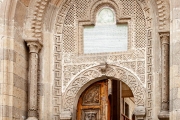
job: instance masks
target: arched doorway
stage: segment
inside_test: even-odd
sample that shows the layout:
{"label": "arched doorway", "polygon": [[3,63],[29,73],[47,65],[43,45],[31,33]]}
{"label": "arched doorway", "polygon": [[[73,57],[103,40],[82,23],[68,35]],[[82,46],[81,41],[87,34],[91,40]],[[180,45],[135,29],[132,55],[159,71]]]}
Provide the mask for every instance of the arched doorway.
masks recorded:
{"label": "arched doorway", "polygon": [[132,117],[135,106],[133,93],[132,92],[128,86],[124,83],[120,81],[108,79],[106,79],[94,83],[92,84],[86,89],[84,91],[81,95],[78,101],[77,108],[77,120],[130,120]]}
{"label": "arched doorway", "polygon": [[84,90],[91,84],[101,80],[107,79],[111,79],[123,82],[131,89],[134,96],[134,101],[136,106],[135,110],[135,114],[136,116],[140,116],[142,119],[145,115],[145,110],[144,103],[145,91],[144,87],[135,74],[125,68],[119,66],[113,65],[108,65],[110,64],[106,65],[100,65],[92,67],[83,71],[70,81],[68,86],[63,94],[64,97],[63,102],[61,118],[71,118],[74,120],[76,119],[77,106],[78,102],[79,99]]}

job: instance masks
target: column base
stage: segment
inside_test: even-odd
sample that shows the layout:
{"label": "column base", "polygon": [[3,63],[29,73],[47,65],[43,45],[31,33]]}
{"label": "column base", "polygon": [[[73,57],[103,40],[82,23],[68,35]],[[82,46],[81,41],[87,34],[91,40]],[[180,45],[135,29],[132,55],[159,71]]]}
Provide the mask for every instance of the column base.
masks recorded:
{"label": "column base", "polygon": [[159,120],[169,120],[169,111],[161,111],[159,115],[158,116]]}
{"label": "column base", "polygon": [[29,117],[25,120],[39,120],[35,117]]}
{"label": "column base", "polygon": [[135,117],[136,115],[136,120],[144,120],[144,119],[146,112],[145,107],[143,106],[137,106],[134,111]]}
{"label": "column base", "polygon": [[60,115],[60,120],[71,120],[72,119],[72,115],[70,111],[62,111]]}

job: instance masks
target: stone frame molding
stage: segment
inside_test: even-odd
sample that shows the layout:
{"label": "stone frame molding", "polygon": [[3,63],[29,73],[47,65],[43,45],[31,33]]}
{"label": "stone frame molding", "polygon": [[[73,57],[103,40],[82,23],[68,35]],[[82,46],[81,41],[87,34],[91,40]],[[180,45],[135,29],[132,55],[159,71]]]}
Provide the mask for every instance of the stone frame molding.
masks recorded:
{"label": "stone frame molding", "polygon": [[[29,11],[30,11],[27,18],[33,19],[31,20],[27,20],[26,25],[29,25],[28,29],[25,28],[25,32],[26,30],[32,34],[29,36],[30,37],[34,36],[41,39],[42,35],[40,34],[43,34],[41,30],[42,30],[43,25],[43,15],[46,11],[46,7],[48,6],[50,0],[35,0],[34,4],[30,4],[29,9],[30,7]],[[149,67],[151,70],[152,59],[151,61],[152,55],[152,53],[148,53],[147,60],[148,71],[147,75],[148,77],[147,82],[147,103],[146,103],[148,111],[147,109],[148,114],[149,113],[147,118],[148,120],[152,119],[151,115],[152,111],[152,87],[151,82],[153,79],[152,75],[152,71],[153,70],[149,71]],[[148,28],[148,33],[151,33],[152,31],[152,25],[151,27],[152,20],[151,16],[152,16],[151,10],[148,3],[147,2],[147,0],[136,0],[140,3],[143,10],[146,16],[146,20]],[[62,88],[58,86],[61,85],[57,80],[59,77],[55,77],[54,79],[54,83],[53,92],[55,92],[57,91],[58,95],[55,95],[52,97],[58,101],[52,106],[54,106],[53,109],[57,108],[57,111],[60,106],[60,101],[61,95],[58,94],[60,94],[58,91]],[[59,74],[59,67],[58,70],[55,66],[55,72],[57,75],[58,76]],[[57,53],[55,56],[58,59],[56,60],[55,58],[56,64],[59,64],[58,57]],[[150,51],[152,50],[152,46],[151,43],[147,50]],[[160,6],[164,3],[158,1],[157,5]],[[70,4],[71,0],[67,0],[69,1],[66,1],[66,4]],[[161,7],[157,7],[158,11],[159,11],[161,11]],[[163,18],[163,16],[160,16],[162,14],[159,12],[159,16],[159,17]],[[53,119],[57,118],[57,114],[55,114]],[[149,43],[151,42],[152,38],[149,38]],[[54,0],[54,4],[57,1],[59,0]],[[68,8],[70,6],[67,6],[67,10]],[[159,21],[159,23],[161,22],[162,24],[162,21]],[[36,22],[39,24],[34,24]],[[59,5],[62,6],[63,6],[63,4]],[[164,12],[165,14],[168,12]],[[161,1],[163,0],[158,0]],[[61,3],[63,3],[62,1]],[[145,2],[146,4],[144,4]],[[36,31],[35,29],[36,27]],[[150,34],[149,36],[151,36]]]}
{"label": "stone frame molding", "polygon": [[[84,52],[83,47],[84,49],[83,42],[83,36],[84,36],[83,34],[84,26],[93,25],[97,24],[96,23],[96,18],[97,14],[101,8],[107,7],[113,10],[116,20],[116,24],[120,24],[125,23],[128,25],[128,50],[126,52],[130,50],[132,45],[132,32],[131,28],[132,24],[131,16],[123,16],[123,18],[119,12],[118,12],[122,6],[117,4],[115,1],[99,1],[94,4],[90,4],[90,7],[89,5],[88,10],[86,16],[82,19],[78,21],[78,36],[77,36],[79,41],[78,42],[78,48],[76,52],[77,53],[80,55],[85,55]],[[112,52],[115,53],[122,53],[125,51],[121,51],[119,52]],[[106,54],[104,53],[94,53],[97,54]],[[89,54],[85,54],[88,55],[92,53],[87,53]]]}
{"label": "stone frame molding", "polygon": [[[64,97],[62,107],[62,113],[67,113],[67,111],[70,119],[72,115],[75,120],[76,112],[77,102],[81,94],[85,89],[87,87],[94,82],[101,80],[110,78],[111,79],[120,80],[129,86],[133,93],[135,100],[135,104],[138,108],[136,109],[143,108],[143,113],[141,109],[141,113],[143,114],[139,114],[139,112],[136,114],[141,116],[141,118],[145,116],[145,88],[136,75],[127,69],[119,66],[106,64],[102,64],[95,66],[85,70],[80,73],[73,79],[71,81],[63,94]],[[61,114],[60,117],[61,120],[63,120],[63,114]],[[74,114],[70,114],[71,113],[72,113]],[[68,117],[67,115],[66,118]]]}

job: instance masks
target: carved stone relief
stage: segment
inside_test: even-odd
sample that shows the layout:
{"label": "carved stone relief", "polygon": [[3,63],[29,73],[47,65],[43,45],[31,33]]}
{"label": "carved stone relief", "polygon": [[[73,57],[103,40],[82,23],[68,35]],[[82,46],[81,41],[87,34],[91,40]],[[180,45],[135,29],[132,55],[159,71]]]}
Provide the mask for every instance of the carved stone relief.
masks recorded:
{"label": "carved stone relief", "polygon": [[[80,74],[87,69],[93,66],[105,61],[108,63],[116,64],[124,67],[128,69],[129,71],[134,72],[140,81],[140,85],[142,83],[147,86],[147,95],[148,95],[146,103],[148,107],[147,108],[148,113],[147,118],[149,120],[151,119],[151,112],[152,108],[151,104],[152,98],[152,79],[153,81],[152,74],[152,46],[151,42],[152,38],[151,31],[151,21],[150,12],[148,7],[145,1],[140,1],[130,0],[132,1],[124,0],[115,0],[107,2],[98,1],[94,0],[90,1],[86,1],[82,0],[83,1],[76,1],[74,4],[76,4],[74,7],[73,1],[64,2],[62,5],[57,17],[56,25],[55,26],[56,30],[55,43],[56,43],[55,48],[56,52],[55,57],[57,60],[55,63],[56,72],[57,77],[55,77],[55,91],[62,89],[61,83],[63,83],[63,91],[67,91],[67,86],[71,85],[71,84],[75,77]],[[72,25],[77,23],[75,21],[85,21],[91,19],[92,23],[95,19],[94,15],[97,10],[97,7],[99,7],[98,9],[109,4],[115,11],[116,15],[123,19],[132,18],[131,22],[135,22],[137,26],[129,26],[134,33],[136,29],[142,31],[136,31],[137,35],[129,35],[131,39],[131,50],[127,52],[116,53],[105,55],[107,54],[103,54],[95,55],[97,54],[83,55],[78,55],[78,44],[79,40],[77,34],[78,29]],[[73,69],[73,64],[78,65],[86,64],[90,66],[88,66],[78,70],[76,69],[62,73],[58,71],[63,69],[70,65]],[[85,76],[80,84],[84,84],[89,80]],[[71,103],[73,100],[69,95],[66,103]],[[55,98],[58,102],[61,95],[58,91],[59,95],[55,95]],[[65,34],[71,34],[69,38],[65,38],[61,36]],[[68,41],[71,37],[73,41],[68,43],[63,41]],[[74,95],[76,92],[76,88],[71,88],[75,91],[71,91]],[[58,104],[55,104],[55,109],[59,110]],[[65,21],[72,18],[72,21]],[[138,5],[142,3],[142,8]],[[127,6],[131,5],[132,9]],[[121,10],[124,12],[116,12]],[[146,15],[144,17],[143,10]],[[57,81],[62,79],[65,81]],[[63,16],[67,14],[68,12],[68,16]],[[135,8],[138,11],[134,11]],[[79,71],[74,73],[73,71]],[[63,54],[63,60],[61,59],[62,57]],[[147,77],[144,75],[147,74]],[[89,13],[85,12],[88,11]],[[90,13],[94,14],[88,14]],[[68,19],[65,18],[68,17]],[[138,20],[135,19],[138,18]]]}
{"label": "carved stone relief", "polygon": [[[61,94],[62,86],[61,84],[62,76],[61,72],[62,68],[62,53],[61,49],[62,45],[61,44],[62,40],[61,35],[62,37],[62,24],[64,20],[64,16],[69,9],[70,7],[71,0],[63,0],[66,2],[62,2],[62,6],[60,8],[60,12],[58,12],[63,14],[58,14],[57,18],[56,27],[56,33],[55,38],[59,39],[55,41],[55,45],[54,46],[55,50],[54,61],[55,70],[54,71],[55,75],[54,82],[54,88],[53,95],[54,93],[53,102],[54,115],[53,119],[58,119],[60,110],[61,102]],[[147,113],[148,111],[147,118],[149,120],[151,120],[152,102],[152,85],[151,83],[153,79],[152,74],[152,44],[151,46],[152,36],[150,35],[149,35],[147,47],[147,52],[145,50],[145,55],[147,53],[146,60],[147,64],[145,67],[147,75],[146,79],[147,81],[147,85],[146,83],[147,89]],[[41,38],[41,32],[43,21],[42,23],[43,14],[46,8],[47,4],[50,0],[36,0],[36,3],[34,9],[30,12],[31,14],[27,17],[30,18],[36,18],[31,20],[31,26],[33,33],[36,33],[35,37],[37,37]],[[150,12],[149,7],[146,3],[146,0],[136,0],[143,5],[142,6],[142,7],[146,17],[146,25],[148,29],[148,33],[151,33],[151,16]],[[77,8],[78,11],[83,11],[83,12],[76,14],[81,18],[87,15],[84,11],[89,11],[83,6],[90,6],[89,9],[90,11],[93,5],[93,4],[96,0],[87,1],[86,4],[82,4],[82,6]],[[118,7],[121,5],[130,6],[125,3],[121,3],[126,0],[121,0],[123,1],[116,1],[118,6]],[[129,12],[128,7],[125,8],[121,7],[119,8],[123,9],[127,11],[122,14],[129,16]],[[82,1],[86,1],[87,0],[78,0],[77,3],[81,5]],[[158,5],[161,6],[163,2],[158,2]],[[104,61],[104,58],[98,58],[97,60],[101,59],[101,61]],[[112,57],[111,59],[116,59],[116,57]],[[130,1],[131,4],[135,1]],[[36,24],[34,26],[34,23],[38,23]],[[113,2],[116,0],[112,0]],[[159,11],[163,11],[165,10],[161,10]]]}
{"label": "carved stone relief", "polygon": [[170,21],[169,23],[170,19],[170,15],[168,11],[170,10],[169,1],[167,0],[157,0],[158,13],[159,17],[159,30],[163,31],[161,30],[165,31],[170,29],[170,23],[169,25]]}
{"label": "carved stone relief", "polygon": [[63,94],[64,96],[63,105],[63,109],[72,111],[74,102],[74,100],[78,92],[81,88],[84,85],[88,82],[96,78],[98,78],[104,75],[108,77],[112,77],[120,80],[128,85],[131,89],[134,95],[135,99],[135,103],[136,105],[140,105],[144,106],[145,102],[145,89],[143,85],[139,80],[137,76],[134,75],[134,74],[127,70],[121,67],[116,66],[112,65],[108,65],[107,69],[105,74],[102,74],[101,69],[102,67],[100,66],[96,66],[91,68],[84,71],[73,79],[69,86],[66,89],[65,93]]}

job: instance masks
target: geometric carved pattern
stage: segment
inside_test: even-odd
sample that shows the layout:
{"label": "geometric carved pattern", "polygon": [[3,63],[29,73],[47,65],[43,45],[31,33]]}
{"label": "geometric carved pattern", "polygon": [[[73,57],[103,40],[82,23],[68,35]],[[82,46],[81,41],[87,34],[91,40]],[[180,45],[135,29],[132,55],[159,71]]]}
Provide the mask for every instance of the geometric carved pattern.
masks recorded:
{"label": "geometric carved pattern", "polygon": [[[31,5],[32,6],[28,7],[34,10],[28,15],[28,18],[34,18],[31,23],[32,24],[31,27],[33,29],[33,33],[35,33],[34,37],[41,39],[41,33],[42,27],[43,21],[42,23],[43,18],[43,14],[46,9],[47,3],[51,0],[36,0],[36,3]],[[54,92],[52,93],[56,93],[54,96],[55,104],[54,102],[54,107],[57,111],[54,113],[58,116],[59,110],[60,98],[59,96],[61,96],[59,91],[61,91],[61,81],[59,81],[61,77],[60,72],[61,68],[59,63],[60,63],[61,59],[60,61],[59,57],[61,53],[58,53],[58,55],[56,50],[55,59],[55,71]],[[147,60],[148,64],[146,65],[147,75],[147,115],[147,120],[152,120],[151,114],[152,108],[152,84],[151,84],[153,79],[152,76],[152,70],[151,72],[152,64],[152,53],[151,53],[147,55]],[[163,6],[164,2],[163,0],[157,0],[158,7],[159,11],[159,15],[160,21],[159,19],[160,24],[159,29],[161,29],[161,30],[165,28],[164,26],[167,25],[164,21],[166,21],[163,19],[167,17],[164,17],[165,13],[169,13],[165,11],[170,7],[165,7]],[[150,7],[143,3],[147,1],[148,0],[136,0],[139,1],[141,3],[142,1],[143,10],[146,15],[146,20],[147,24],[151,23],[149,17],[152,15],[147,12]],[[63,6],[67,9],[66,10],[69,8],[69,4],[71,1],[72,0],[68,0]],[[152,45],[148,46],[147,50],[152,50]],[[149,26],[149,28],[148,32],[150,33],[153,31],[149,30],[153,27]],[[59,47],[59,43],[54,42],[56,43],[55,47]],[[147,40],[151,42],[152,38],[150,38]],[[56,26],[56,29],[60,28],[60,26]],[[63,16],[56,16],[60,18]],[[53,119],[59,119],[57,118],[59,117],[55,118]],[[163,11],[164,12],[163,14],[161,12]],[[35,26],[34,23],[37,23]],[[164,8],[164,10],[161,9]],[[35,6],[34,8],[32,7]],[[86,5],[88,5],[87,3]],[[58,35],[57,37],[59,37]],[[65,13],[64,14],[65,16]]]}
{"label": "geometric carved pattern", "polygon": [[122,0],[122,7],[123,5],[122,14],[124,16],[128,16],[126,17],[132,16],[132,15],[134,12],[136,5],[135,7],[136,1],[134,0]]}
{"label": "geometric carved pattern", "polygon": [[135,42],[136,48],[145,48],[146,44],[146,36],[147,38],[146,33],[146,28],[145,17],[141,7],[137,7],[136,10],[135,27],[136,31],[135,38]]}
{"label": "geometric carved pattern", "polygon": [[169,20],[170,21],[169,19],[170,17],[169,13],[169,9],[170,9],[168,1],[162,0],[157,0],[158,15],[159,17],[159,30],[163,31],[164,30],[169,30],[169,25],[170,27],[169,22],[170,24]]}
{"label": "geometric carved pattern", "polygon": [[[148,115],[146,115],[148,120],[152,119],[151,118],[152,104],[152,63],[151,59],[152,55],[152,45],[148,46],[152,40],[148,38],[149,42],[147,42],[146,31],[148,26],[150,30],[151,21],[148,7],[144,1],[137,0],[137,2],[134,0],[111,0],[114,2],[120,3],[121,8],[118,10],[124,10],[120,12],[122,16],[120,17],[131,17],[132,22],[136,22],[137,26],[130,26],[135,34],[133,35],[132,43],[133,48],[130,56],[125,51],[120,54],[113,54],[106,56],[78,56],[77,53],[78,43],[77,45],[78,40],[76,40],[77,36],[76,35],[77,28],[76,27],[78,23],[75,23],[79,20],[87,20],[88,17],[86,12],[92,9],[88,6],[92,6],[98,0],[87,0],[75,1],[74,3],[71,0],[63,2],[63,3],[57,17],[55,28],[55,31],[57,40],[55,41],[57,50],[60,52],[56,52],[56,57],[58,56],[59,61],[55,63],[57,64],[59,69],[55,72],[58,77],[55,77],[55,80],[60,86],[55,87],[55,88],[61,97],[61,92],[62,88],[61,84],[62,83],[69,86],[63,87],[63,88],[67,88],[63,94],[63,100],[64,106],[69,106],[65,103],[68,103],[70,107],[71,110],[74,98],[66,94],[69,88],[72,84],[76,77],[74,76],[81,74],[83,70],[88,68],[83,68],[74,73],[70,78],[65,79],[63,75],[69,76],[65,73],[61,74],[63,72],[58,70],[63,70],[66,65],[66,61],[62,61],[62,54],[70,54],[66,56],[73,56],[72,59],[67,58],[63,56],[63,60],[67,60],[69,62],[67,65],[74,64],[79,65],[88,63],[90,66],[97,65],[97,63],[94,64],[94,61],[99,63],[100,62],[108,60],[114,62],[115,58],[117,61],[117,65],[122,66],[129,69],[131,72],[136,73],[137,77],[133,77],[127,76],[132,79],[138,77],[138,82],[139,86],[144,86],[141,84],[147,82],[147,87],[147,111]],[[54,108],[58,111],[55,112],[58,120],[58,113],[61,107],[60,97],[58,99],[56,94],[55,97],[59,104],[54,104]],[[81,84],[86,84],[86,78],[81,78]],[[74,87],[71,92],[77,92],[77,89],[81,89],[78,87]],[[138,104],[144,103],[142,95],[138,95],[142,97],[137,97],[138,98],[142,98]],[[148,53],[146,60],[148,63],[145,67],[145,57]],[[146,11],[144,12],[149,17],[144,17],[143,11]],[[138,2],[141,3],[144,8],[139,6]],[[145,76],[148,72],[148,76],[146,78]],[[68,20],[73,16],[72,20]],[[64,33],[69,34],[64,36]],[[66,81],[60,81],[64,79]],[[127,7],[130,5],[132,7]],[[141,83],[139,80],[141,78]],[[142,93],[144,92],[144,87]],[[65,96],[67,98],[64,98],[64,94]],[[97,74],[99,73],[94,73]],[[67,107],[62,107],[65,108]]]}
{"label": "geometric carved pattern", "polygon": [[76,96],[78,92],[81,88],[82,87],[87,83],[92,80],[96,78],[99,78],[103,76],[104,75],[110,78],[115,78],[122,81],[123,82],[129,86],[133,93],[134,94],[135,102],[136,105],[145,105],[144,101],[145,99],[145,89],[143,85],[135,75],[129,71],[121,67],[113,65],[108,65],[106,72],[106,73],[101,74],[101,66],[96,66],[88,69],[84,71],[73,79],[73,81],[71,82],[63,95],[64,97],[63,104],[63,108],[64,110],[68,110],[72,111]]}

